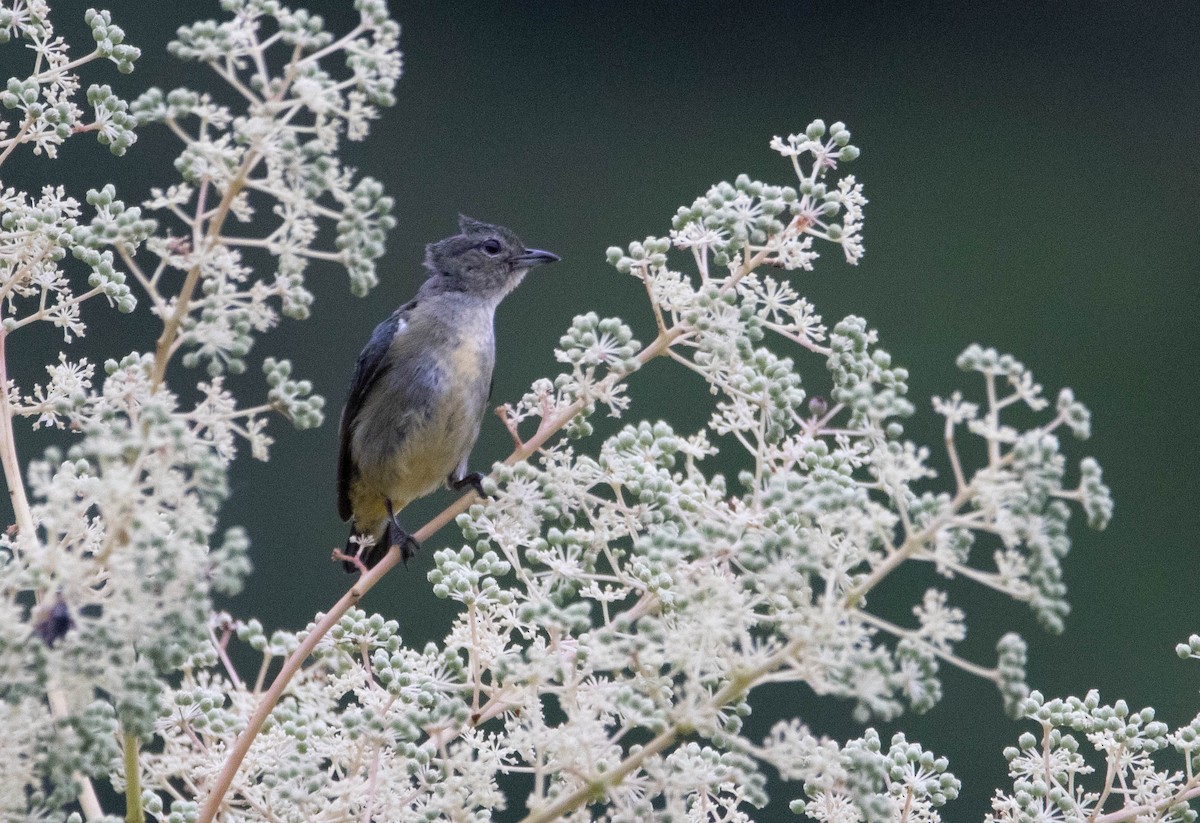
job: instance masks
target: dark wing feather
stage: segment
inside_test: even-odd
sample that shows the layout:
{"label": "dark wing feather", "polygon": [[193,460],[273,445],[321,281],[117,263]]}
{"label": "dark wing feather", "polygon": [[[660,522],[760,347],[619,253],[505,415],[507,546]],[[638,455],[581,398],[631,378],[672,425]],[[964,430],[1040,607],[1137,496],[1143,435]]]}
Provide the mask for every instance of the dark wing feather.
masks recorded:
{"label": "dark wing feather", "polygon": [[380,367],[401,323],[407,314],[417,303],[413,301],[401,307],[376,327],[368,343],[358,357],[347,400],[341,416],[337,482],[337,502],[339,515],[343,521],[350,520],[352,513],[349,492],[352,475],[350,448],[350,434],[356,417],[379,372]]}

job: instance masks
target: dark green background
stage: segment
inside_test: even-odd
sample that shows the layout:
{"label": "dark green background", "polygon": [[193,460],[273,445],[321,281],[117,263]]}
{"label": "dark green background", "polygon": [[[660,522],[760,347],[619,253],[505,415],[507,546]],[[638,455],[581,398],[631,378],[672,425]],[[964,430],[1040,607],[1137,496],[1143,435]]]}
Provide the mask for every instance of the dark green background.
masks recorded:
{"label": "dark green background", "polygon": [[[620,314],[646,339],[651,331],[640,285],[604,264],[605,247],[667,232],[675,208],[742,170],[769,182],[790,183],[790,166],[766,147],[771,136],[801,130],[813,117],[846,121],[864,154],[849,168],[866,186],[866,258],[852,270],[831,246],[815,272],[792,279],[831,323],[849,312],[867,317],[897,361],[908,366],[918,412],[907,428],[934,448],[941,441],[928,396],[980,388],[954,368],[954,357],[972,340],[1011,352],[1031,366],[1051,397],[1069,384],[1094,412],[1094,440],[1069,446],[1072,456],[1096,455],[1116,496],[1116,519],[1103,534],[1079,528],[1066,568],[1074,610],[1062,637],[1042,634],[1024,609],[972,586],[954,586],[953,599],[971,614],[965,654],[990,664],[996,637],[1013,627],[1030,639],[1029,683],[1053,696],[1099,688],[1104,698],[1154,705],[1172,726],[1194,716],[1200,669],[1175,658],[1172,646],[1200,628],[1196,619],[1197,447],[1198,240],[1196,212],[1200,10],[1192,3],[623,3],[408,2],[395,4],[406,62],[397,102],[350,162],[384,181],[398,206],[381,285],[366,301],[349,297],[345,278],[332,267],[313,266],[309,283],[319,296],[311,322],[284,324],[256,352],[291,356],[331,403],[325,427],[304,434],[276,425],[278,444],[268,465],[239,458],[225,520],[251,529],[256,573],[230,610],[293,629],[333,602],[349,582],[327,556],[346,536],[332,505],[337,413],[355,356],[375,324],[416,289],[423,244],[452,232],[458,211],[511,226],[530,244],[561,253],[563,263],[535,275],[499,310],[496,401],[514,400],[535,377],[555,373],[552,347],[575,313]],[[944,702],[928,714],[893,725],[949,759],[965,790],[946,819],[980,820],[995,786],[1007,785],[1001,750],[1025,728],[1004,718],[994,689],[949,671]],[[78,140],[56,165],[4,166],[6,184],[58,176],[77,194],[112,177],[130,201],[167,182],[173,140],[163,131],[148,129],[123,161],[111,161]],[[178,24],[219,13],[215,3],[179,5],[118,1],[111,10],[146,56],[122,89],[211,83],[207,71],[164,57],[165,38]],[[430,596],[425,578],[433,548],[455,538],[448,530],[371,594],[363,605],[397,619],[412,643],[443,636],[453,610]],[[634,380],[634,418],[665,416],[687,431],[706,420],[712,400],[696,383],[657,363]],[[751,727],[764,734],[775,712],[797,713],[820,732],[858,734],[844,703],[816,701],[806,690],[777,687],[765,692]],[[902,617],[930,579],[902,573],[877,601]],[[474,456],[477,467],[504,456],[511,445],[499,421],[489,418]],[[403,518],[415,527],[452,499],[443,493],[409,507]],[[334,19],[350,4],[317,2],[309,7]],[[783,792],[763,819],[789,819],[786,802]],[[803,359],[801,371],[819,381],[821,364]],[[46,354],[23,362],[32,376],[52,354]]]}

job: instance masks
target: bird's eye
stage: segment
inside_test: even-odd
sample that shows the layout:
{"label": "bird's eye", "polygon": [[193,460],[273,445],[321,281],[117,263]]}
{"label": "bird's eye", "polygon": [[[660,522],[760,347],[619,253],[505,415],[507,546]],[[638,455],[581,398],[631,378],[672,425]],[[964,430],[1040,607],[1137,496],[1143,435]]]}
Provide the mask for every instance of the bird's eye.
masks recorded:
{"label": "bird's eye", "polygon": [[485,252],[490,255],[496,255],[500,253],[502,247],[499,241],[493,238],[484,242],[482,247]]}

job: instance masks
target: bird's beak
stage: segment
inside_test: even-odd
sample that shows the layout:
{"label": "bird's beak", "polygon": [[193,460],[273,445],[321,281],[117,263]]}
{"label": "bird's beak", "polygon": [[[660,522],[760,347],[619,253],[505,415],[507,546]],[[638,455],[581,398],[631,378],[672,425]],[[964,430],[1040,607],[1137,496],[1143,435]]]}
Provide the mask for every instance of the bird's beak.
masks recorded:
{"label": "bird's beak", "polygon": [[515,258],[515,261],[518,265],[530,268],[536,266],[556,262],[560,260],[559,256],[551,252],[537,249],[526,249],[524,253]]}

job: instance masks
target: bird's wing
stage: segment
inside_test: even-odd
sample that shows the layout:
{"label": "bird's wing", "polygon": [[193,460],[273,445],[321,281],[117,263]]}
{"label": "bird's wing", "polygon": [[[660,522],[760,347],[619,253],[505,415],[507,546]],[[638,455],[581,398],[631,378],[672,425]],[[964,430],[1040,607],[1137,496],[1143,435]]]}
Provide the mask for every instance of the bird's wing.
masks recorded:
{"label": "bird's wing", "polygon": [[405,326],[407,314],[417,305],[415,300],[398,309],[390,316],[376,327],[370,340],[358,357],[348,396],[340,421],[340,441],[338,462],[337,493],[338,512],[343,521],[349,520],[352,514],[349,492],[352,472],[350,451],[351,431],[356,417],[377,376],[386,354],[395,336]]}

